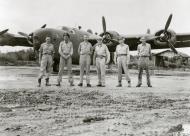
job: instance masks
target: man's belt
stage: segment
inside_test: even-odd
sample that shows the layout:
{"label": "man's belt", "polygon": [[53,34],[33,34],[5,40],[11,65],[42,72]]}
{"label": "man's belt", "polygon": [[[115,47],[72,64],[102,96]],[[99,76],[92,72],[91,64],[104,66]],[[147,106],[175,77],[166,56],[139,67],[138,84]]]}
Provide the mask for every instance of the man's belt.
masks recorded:
{"label": "man's belt", "polygon": [[127,54],[119,54],[117,55],[118,57],[123,56],[127,56]]}
{"label": "man's belt", "polygon": [[142,57],[151,57],[149,56],[139,56]]}
{"label": "man's belt", "polygon": [[62,53],[65,55],[69,55],[69,53]]}
{"label": "man's belt", "polygon": [[80,55],[90,55],[90,53],[80,53]]}
{"label": "man's belt", "polygon": [[43,53],[43,55],[52,55],[52,53]]}
{"label": "man's belt", "polygon": [[97,55],[96,57],[102,59],[106,57],[103,55]]}

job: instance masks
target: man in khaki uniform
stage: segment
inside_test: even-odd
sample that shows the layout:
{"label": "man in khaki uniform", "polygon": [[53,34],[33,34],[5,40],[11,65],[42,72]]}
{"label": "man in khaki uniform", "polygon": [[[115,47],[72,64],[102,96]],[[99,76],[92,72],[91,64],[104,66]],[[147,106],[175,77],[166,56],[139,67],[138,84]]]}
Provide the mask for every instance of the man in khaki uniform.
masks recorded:
{"label": "man in khaki uniform", "polygon": [[138,66],[139,65],[138,83],[136,87],[140,87],[142,84],[142,79],[143,69],[147,70],[146,71],[147,83],[148,87],[152,87],[150,80],[149,67],[149,61],[151,58],[151,45],[147,43],[146,42],[146,37],[142,37],[140,40],[142,43],[138,45],[137,50],[138,52],[139,62]]}
{"label": "man in khaki uniform", "polygon": [[124,39],[125,40],[122,36],[121,38],[120,36],[119,41],[120,44],[117,45],[116,50],[116,59],[117,57],[116,61],[118,66],[118,83],[117,87],[121,87],[122,85],[122,68],[124,71],[126,80],[128,81],[128,87],[131,87],[131,80],[129,76],[128,68],[129,60],[130,62],[129,46],[124,43]]}
{"label": "man in khaki uniform", "polygon": [[84,70],[86,67],[86,79],[87,87],[91,87],[90,81],[90,77],[89,75],[90,71],[91,57],[93,49],[91,44],[92,43],[88,42],[88,36],[86,35],[84,35],[84,41],[79,44],[78,52],[80,56],[80,61],[79,59],[80,67],[80,84],[79,82],[78,86],[83,86],[83,80]]}
{"label": "man in khaki uniform", "polygon": [[110,53],[106,45],[102,43],[102,38],[101,40],[99,37],[98,42],[95,46],[94,58],[93,59],[94,64],[96,64],[98,77],[98,84],[97,86],[101,87],[105,87],[105,64],[108,64],[110,60]]}
{"label": "man in khaki uniform", "polygon": [[46,76],[45,81],[46,79],[46,86],[50,86],[49,81],[49,77],[52,71],[53,59],[54,53],[55,53],[54,49],[54,45],[52,44],[51,43],[51,39],[50,37],[46,37],[45,41],[46,39],[46,42],[42,44],[41,45],[41,46],[39,50],[39,56],[40,70],[40,74],[38,80],[38,85],[40,88],[41,84],[41,79],[44,77],[42,76]]}
{"label": "man in khaki uniform", "polygon": [[59,86],[61,85],[60,82],[62,81],[62,77],[64,70],[65,65],[67,65],[68,75],[68,81],[70,84],[70,86],[74,86],[73,82],[72,71],[72,61],[73,49],[73,45],[71,41],[68,39],[70,39],[70,35],[67,33],[66,33],[62,36],[64,37],[64,41],[61,41],[59,46],[60,62],[59,67],[59,71],[57,80],[58,84],[55,86]]}

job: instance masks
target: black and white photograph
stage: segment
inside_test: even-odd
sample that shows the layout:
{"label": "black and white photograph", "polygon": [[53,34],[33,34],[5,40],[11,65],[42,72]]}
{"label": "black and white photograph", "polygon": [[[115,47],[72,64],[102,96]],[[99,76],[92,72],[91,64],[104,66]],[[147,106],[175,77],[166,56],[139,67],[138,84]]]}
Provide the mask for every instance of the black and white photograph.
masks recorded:
{"label": "black and white photograph", "polygon": [[0,0],[0,136],[190,136],[190,22],[190,0]]}

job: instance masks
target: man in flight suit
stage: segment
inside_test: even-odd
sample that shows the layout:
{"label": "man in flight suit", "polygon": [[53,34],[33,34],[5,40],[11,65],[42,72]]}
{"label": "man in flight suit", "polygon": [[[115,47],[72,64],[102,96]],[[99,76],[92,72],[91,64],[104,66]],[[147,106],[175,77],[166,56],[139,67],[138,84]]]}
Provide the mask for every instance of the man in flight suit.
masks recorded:
{"label": "man in flight suit", "polygon": [[117,87],[121,87],[122,85],[122,68],[124,71],[126,80],[128,81],[128,87],[131,87],[131,80],[129,76],[128,67],[128,66],[130,59],[129,46],[126,44],[124,42],[125,39],[122,37],[120,37],[119,39],[119,43],[121,43],[117,45],[116,50],[116,59],[117,57],[116,61],[118,66],[118,83]]}
{"label": "man in flight suit", "polygon": [[43,76],[46,76],[45,81],[46,79],[46,84],[44,85],[49,86],[50,86],[49,81],[49,77],[52,71],[53,59],[54,53],[55,53],[54,49],[54,45],[52,44],[51,43],[51,39],[50,37],[46,37],[45,41],[46,41],[45,43],[41,44],[41,46],[39,50],[39,56],[40,70],[40,74],[38,80],[38,85],[40,88],[41,84],[41,78],[42,80]]}
{"label": "man in flight suit", "polygon": [[146,71],[147,83],[148,87],[152,87],[150,80],[149,67],[149,61],[151,58],[151,45],[147,43],[146,42],[146,37],[142,37],[140,40],[142,43],[138,45],[137,50],[138,52],[139,62],[138,66],[139,65],[138,83],[136,87],[140,87],[142,84],[142,79],[143,69],[147,70]]}
{"label": "man in flight suit", "polygon": [[64,40],[60,42],[59,49],[60,58],[59,71],[57,80],[58,84],[55,86],[59,86],[61,85],[60,82],[62,81],[62,77],[64,70],[65,65],[67,65],[68,75],[68,81],[70,84],[70,86],[74,86],[73,82],[72,71],[72,61],[73,49],[73,45],[71,41],[70,40],[70,35],[67,33],[66,33],[63,35],[64,39]]}
{"label": "man in flight suit", "polygon": [[80,84],[79,82],[78,86],[83,86],[83,80],[84,70],[86,67],[86,79],[87,87],[91,87],[89,74],[90,72],[91,57],[93,49],[91,44],[92,43],[88,42],[88,36],[86,35],[84,35],[84,41],[79,44],[78,53],[80,56],[80,61],[79,59],[80,67]]}
{"label": "man in flight suit", "polygon": [[105,71],[106,73],[105,65],[109,63],[110,59],[110,53],[106,45],[102,43],[102,39],[100,38],[96,40],[99,42],[95,45],[95,50],[93,60],[94,64],[96,64],[98,77],[98,84],[97,86],[101,87],[105,87]]}

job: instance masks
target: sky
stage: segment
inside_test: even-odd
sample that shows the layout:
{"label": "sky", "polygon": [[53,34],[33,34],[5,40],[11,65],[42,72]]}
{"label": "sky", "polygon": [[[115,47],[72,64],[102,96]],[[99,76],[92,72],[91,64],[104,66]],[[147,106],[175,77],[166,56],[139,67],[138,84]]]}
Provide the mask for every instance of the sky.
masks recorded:
{"label": "sky", "polygon": [[[40,27],[44,24],[47,24],[47,27],[54,28],[61,26],[65,26],[76,27],[80,25],[84,30],[91,29],[95,32],[102,33],[102,23],[101,19],[103,15],[106,18],[107,30],[114,30],[122,34],[127,35],[144,34],[149,27],[152,34],[159,30],[163,28],[170,13],[174,14],[173,15],[172,21],[169,29],[173,29],[177,33],[190,33],[190,7],[189,9],[190,1],[188,0],[0,0],[0,30],[8,28],[10,33],[17,33],[18,31],[22,31],[28,33],[33,31]],[[185,52],[190,54],[190,48],[184,50]],[[6,46],[6,50],[10,50]]]}

